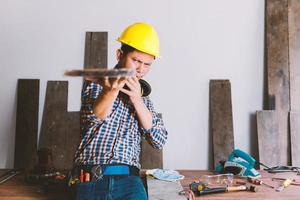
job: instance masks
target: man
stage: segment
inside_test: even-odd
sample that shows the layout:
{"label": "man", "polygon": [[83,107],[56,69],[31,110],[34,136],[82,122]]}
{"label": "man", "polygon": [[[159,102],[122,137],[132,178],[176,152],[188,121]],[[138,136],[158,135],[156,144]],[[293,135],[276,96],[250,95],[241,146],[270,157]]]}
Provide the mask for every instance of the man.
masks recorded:
{"label": "man", "polygon": [[84,175],[88,177],[91,181],[77,184],[77,199],[114,199],[131,200],[136,199],[140,200],[147,199],[146,193],[140,178],[139,173],[140,165],[139,161],[141,137],[146,137],[154,148],[161,149],[165,143],[167,138],[167,133],[162,120],[154,109],[153,105],[149,97],[142,97],[139,79],[143,78],[149,71],[153,62],[159,55],[159,42],[157,34],[151,25],[144,23],[135,23],[125,29],[121,36],[117,39],[121,44],[121,48],[117,50],[116,54],[118,62],[115,68],[127,68],[136,70],[134,76],[125,78],[103,78],[99,80],[85,80],[82,93],[81,121],[82,125],[82,139],[75,156],[75,165],[79,166],[80,174],[82,180]]}

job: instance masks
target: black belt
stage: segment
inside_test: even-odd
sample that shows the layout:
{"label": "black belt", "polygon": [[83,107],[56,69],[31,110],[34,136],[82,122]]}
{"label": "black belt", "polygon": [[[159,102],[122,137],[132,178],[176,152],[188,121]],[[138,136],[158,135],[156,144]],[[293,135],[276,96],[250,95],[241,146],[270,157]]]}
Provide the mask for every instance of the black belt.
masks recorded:
{"label": "black belt", "polygon": [[136,167],[128,165],[120,164],[113,164],[111,165],[84,165],[78,167],[85,172],[86,172],[90,173],[91,179],[96,181],[101,179],[104,176],[112,176],[129,175],[138,176],[140,175],[139,171],[141,171]]}

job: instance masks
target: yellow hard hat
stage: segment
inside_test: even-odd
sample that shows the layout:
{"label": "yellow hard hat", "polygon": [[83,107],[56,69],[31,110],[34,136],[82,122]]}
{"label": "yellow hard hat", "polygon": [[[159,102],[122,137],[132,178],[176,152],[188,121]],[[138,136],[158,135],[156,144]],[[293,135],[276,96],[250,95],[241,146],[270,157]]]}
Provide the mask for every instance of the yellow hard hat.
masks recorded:
{"label": "yellow hard hat", "polygon": [[159,39],[157,33],[151,25],[144,23],[140,22],[131,25],[125,29],[121,35],[116,40],[120,42],[130,46],[138,50],[156,57],[159,57]]}

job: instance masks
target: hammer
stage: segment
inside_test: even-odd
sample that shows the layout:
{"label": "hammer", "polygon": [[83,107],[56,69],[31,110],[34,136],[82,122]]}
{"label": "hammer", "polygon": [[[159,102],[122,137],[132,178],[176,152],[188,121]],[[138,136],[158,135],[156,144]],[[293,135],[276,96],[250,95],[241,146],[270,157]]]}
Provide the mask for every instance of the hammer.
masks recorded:
{"label": "hammer", "polygon": [[242,186],[227,187],[227,192],[240,191],[247,191],[256,192],[258,191],[257,187],[256,187],[252,185],[240,185]]}
{"label": "hammer", "polygon": [[246,191],[257,192],[257,188],[255,186],[251,185],[244,185],[240,186],[225,187],[213,188],[206,188],[197,192],[199,193],[197,194],[201,195],[217,193],[228,192],[242,191]]}

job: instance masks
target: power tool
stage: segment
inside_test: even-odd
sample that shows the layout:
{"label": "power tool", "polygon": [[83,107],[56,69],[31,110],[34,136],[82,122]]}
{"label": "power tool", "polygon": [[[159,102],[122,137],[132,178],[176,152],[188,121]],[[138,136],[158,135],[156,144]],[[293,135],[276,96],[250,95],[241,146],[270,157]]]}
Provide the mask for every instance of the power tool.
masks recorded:
{"label": "power tool", "polygon": [[228,156],[228,160],[226,161],[220,161],[220,164],[216,166],[216,172],[221,173],[231,173],[235,175],[245,176],[256,177],[260,177],[261,175],[254,167],[254,166],[256,162],[254,158],[240,149],[234,149],[232,153]]}

